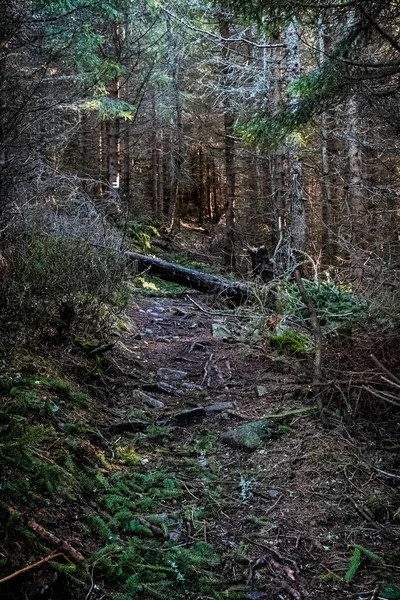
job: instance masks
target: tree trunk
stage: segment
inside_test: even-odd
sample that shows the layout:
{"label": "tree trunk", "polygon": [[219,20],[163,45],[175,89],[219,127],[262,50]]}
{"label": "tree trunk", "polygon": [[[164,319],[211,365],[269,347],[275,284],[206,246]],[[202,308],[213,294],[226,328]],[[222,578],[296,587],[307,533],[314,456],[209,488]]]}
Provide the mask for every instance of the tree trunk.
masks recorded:
{"label": "tree trunk", "polygon": [[158,146],[157,123],[157,107],[156,90],[154,86],[151,91],[152,107],[152,138],[151,161],[151,207],[153,214],[158,213],[159,201],[159,190],[158,179],[159,175],[158,162]]}
{"label": "tree trunk", "polygon": [[204,188],[203,169],[204,171],[203,150],[201,144],[198,151],[198,183],[199,205],[199,224],[201,227],[204,223],[205,217],[205,205]]}
{"label": "tree trunk", "polygon": [[169,216],[169,229],[170,233],[180,231],[181,213],[181,196],[180,191],[182,168],[184,157],[184,145],[183,114],[181,92],[181,75],[183,56],[183,51],[180,47],[180,42],[179,35],[171,33],[171,26],[169,20],[168,22],[171,68],[172,92],[175,115],[175,121],[174,125],[175,133],[175,142],[172,143],[171,152],[171,180],[170,193]]}
{"label": "tree trunk", "polygon": [[[295,137],[291,135],[287,143],[287,168],[288,190],[288,204],[290,215],[290,220],[288,241],[287,268],[292,268],[296,260],[295,255],[296,251],[305,252],[307,239],[307,227],[303,196],[303,171],[301,158],[299,157],[300,149]],[[293,110],[296,108],[298,97],[293,91],[293,85],[299,80],[301,72],[300,41],[296,23],[293,19],[289,24],[286,31],[287,57],[287,83],[290,89],[292,96],[290,100]]]}
{"label": "tree trunk", "polygon": [[[330,163],[328,147],[328,115],[325,109],[321,115],[321,150],[322,172],[323,201],[322,208],[322,219],[323,223],[322,238],[322,250],[327,264],[332,264],[335,255],[334,234],[334,220],[333,201]],[[322,14],[318,21],[319,60],[319,68],[322,69],[324,65],[326,56],[325,27]]]}
{"label": "tree trunk", "polygon": [[[117,191],[120,186],[120,175],[119,152],[119,129],[120,125],[118,117],[109,121],[108,126],[108,181],[109,189],[108,196],[111,201],[115,202],[117,197]],[[118,99],[119,93],[119,86],[118,79],[114,78],[110,83],[108,90],[109,95],[113,99]]]}
{"label": "tree trunk", "polygon": [[[350,95],[347,106],[347,134],[349,175],[348,180],[348,204],[350,208],[350,244],[351,264],[353,272],[353,278],[357,285],[361,283],[363,268],[362,252],[363,230],[363,197],[361,184],[362,180],[362,157],[361,148],[358,137],[360,132],[358,103],[355,95]],[[348,20],[349,29],[353,26],[355,21],[355,11],[351,10]]]}
{"label": "tree trunk", "polygon": [[164,145],[163,136],[163,132],[164,131],[160,130],[159,137],[159,146],[157,156],[157,167],[158,173],[157,178],[158,184],[157,199],[158,197],[157,211],[157,215],[161,217],[164,215],[164,151],[163,149]]}
{"label": "tree trunk", "polygon": [[246,299],[250,292],[250,286],[244,283],[239,282],[235,282],[219,277],[183,267],[182,266],[159,259],[132,252],[126,252],[125,256],[129,264],[134,264],[137,271],[140,272],[144,271],[167,281],[173,282],[183,286],[204,292],[214,292],[220,294],[230,299],[240,302]]}
{"label": "tree trunk", "polygon": [[230,45],[228,40],[230,36],[230,29],[229,22],[224,15],[220,15],[219,22],[220,35],[224,40],[221,45],[222,68],[224,95],[224,142],[226,189],[225,212],[226,218],[225,241],[225,264],[234,269],[236,265],[235,244],[235,200],[236,184],[235,153],[235,142],[233,130],[235,119],[228,91],[231,83],[231,75],[228,62],[230,57]]}

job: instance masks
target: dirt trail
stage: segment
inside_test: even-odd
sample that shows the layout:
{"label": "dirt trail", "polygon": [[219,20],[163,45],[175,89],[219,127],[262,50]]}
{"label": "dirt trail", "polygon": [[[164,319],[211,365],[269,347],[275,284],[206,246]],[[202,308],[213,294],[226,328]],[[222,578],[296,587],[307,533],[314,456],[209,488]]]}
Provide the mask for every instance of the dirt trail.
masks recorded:
{"label": "dirt trail", "polygon": [[[387,522],[390,505],[395,501],[388,481],[378,477],[367,464],[378,457],[371,443],[355,442],[343,426],[325,432],[313,414],[301,414],[274,421],[272,436],[250,450],[237,443],[226,443],[224,436],[228,431],[261,419],[266,414],[300,409],[310,405],[301,389],[306,390],[305,364],[297,360],[283,361],[272,355],[263,343],[250,345],[226,334],[226,340],[215,336],[215,326],[221,336],[220,326],[231,327],[221,316],[210,314],[205,304],[203,313],[189,299],[142,299],[131,310],[132,331],[125,336],[113,358],[123,372],[138,375],[139,381],[129,378],[114,398],[114,412],[123,420],[135,410],[134,418],[145,418],[167,432],[150,443],[144,439],[143,462],[149,470],[162,467],[171,470],[184,489],[184,496],[178,502],[180,511],[192,511],[178,537],[184,543],[202,540],[212,543],[224,557],[221,568],[226,584],[225,598],[244,597],[251,599],[350,598],[372,598],[378,581],[395,580],[399,573],[392,558],[394,569],[366,560],[350,585],[340,580],[347,571],[354,544],[361,544],[380,555],[392,551],[396,529]],[[244,596],[234,596],[238,588],[246,590]],[[369,503],[369,511],[361,509]]]}

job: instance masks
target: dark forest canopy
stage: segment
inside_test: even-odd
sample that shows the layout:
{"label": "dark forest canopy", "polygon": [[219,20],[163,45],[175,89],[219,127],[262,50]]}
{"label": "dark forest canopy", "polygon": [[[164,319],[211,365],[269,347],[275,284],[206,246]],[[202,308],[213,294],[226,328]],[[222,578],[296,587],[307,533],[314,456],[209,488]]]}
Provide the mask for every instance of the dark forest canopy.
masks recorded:
{"label": "dark forest canopy", "polygon": [[266,243],[276,274],[291,267],[297,251],[322,256],[324,266],[346,264],[357,255],[358,272],[368,255],[383,263],[397,260],[398,134],[400,125],[398,89],[400,62],[397,2],[251,1],[202,2],[110,1],[84,0],[33,2],[13,0],[2,7],[0,38],[1,99],[0,158],[1,215],[6,225],[23,215],[72,235],[77,218],[82,236],[99,241],[102,219],[123,228],[123,219],[161,218],[170,232],[178,232],[182,218],[196,219],[200,225],[218,225],[217,243],[227,265],[241,270],[241,247]]}

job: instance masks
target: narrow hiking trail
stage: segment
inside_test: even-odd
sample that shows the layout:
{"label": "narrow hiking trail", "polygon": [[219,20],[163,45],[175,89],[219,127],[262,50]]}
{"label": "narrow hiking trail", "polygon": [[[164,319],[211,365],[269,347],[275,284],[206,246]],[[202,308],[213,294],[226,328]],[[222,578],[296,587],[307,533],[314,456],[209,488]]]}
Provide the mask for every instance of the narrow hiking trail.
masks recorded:
{"label": "narrow hiking trail", "polygon": [[139,290],[119,329],[112,349],[104,353],[74,345],[52,345],[38,354],[36,349],[19,349],[0,377],[0,467],[0,591],[5,600],[309,600],[391,600],[400,598],[399,537],[398,519],[400,502],[396,438],[362,418],[361,409],[355,418],[346,418],[345,410],[355,398],[328,404],[331,429],[324,429],[317,417],[309,384],[312,376],[312,356],[288,357],[273,350],[266,335],[255,335],[255,322],[224,306],[210,308],[210,298],[199,294],[149,297]]}
{"label": "narrow hiking trail", "polygon": [[[112,411],[117,420],[116,435],[118,441],[133,436],[141,467],[148,472],[165,470],[173,474],[181,490],[179,498],[163,501],[162,514],[176,516],[168,524],[172,538],[184,546],[203,541],[213,545],[221,556],[216,570],[225,582],[223,594],[213,596],[200,590],[193,598],[299,599],[304,598],[371,598],[377,571],[385,568],[372,561],[351,586],[343,582],[354,544],[362,544],[370,549],[385,548],[395,533],[379,522],[385,502],[383,494],[385,483],[376,479],[365,464],[376,456],[371,444],[354,441],[343,426],[326,432],[313,414],[307,396],[305,363],[295,359],[283,360],[273,354],[265,343],[249,344],[238,335],[238,323],[224,312],[210,310],[198,295],[194,304],[189,298],[149,298],[138,300],[130,311],[131,331],[124,336],[113,356],[120,372],[127,377],[113,397]],[[379,509],[369,518],[358,505],[367,498],[378,498]]]}

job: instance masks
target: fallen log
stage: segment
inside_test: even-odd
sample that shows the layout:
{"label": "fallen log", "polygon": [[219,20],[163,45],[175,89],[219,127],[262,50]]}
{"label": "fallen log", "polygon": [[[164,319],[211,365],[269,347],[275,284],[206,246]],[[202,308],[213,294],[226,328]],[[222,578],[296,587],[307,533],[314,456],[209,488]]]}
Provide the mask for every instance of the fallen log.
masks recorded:
{"label": "fallen log", "polygon": [[220,294],[237,302],[241,302],[247,298],[250,292],[250,286],[245,283],[231,281],[227,279],[188,268],[156,258],[151,257],[133,252],[126,252],[125,255],[128,263],[136,265],[137,272],[145,271],[150,274],[160,278],[189,288],[208,293],[212,292]]}

